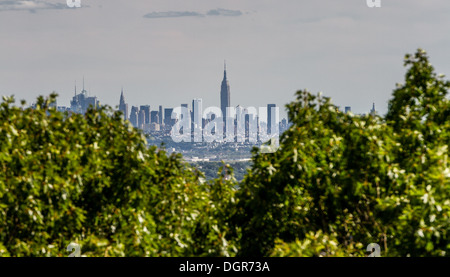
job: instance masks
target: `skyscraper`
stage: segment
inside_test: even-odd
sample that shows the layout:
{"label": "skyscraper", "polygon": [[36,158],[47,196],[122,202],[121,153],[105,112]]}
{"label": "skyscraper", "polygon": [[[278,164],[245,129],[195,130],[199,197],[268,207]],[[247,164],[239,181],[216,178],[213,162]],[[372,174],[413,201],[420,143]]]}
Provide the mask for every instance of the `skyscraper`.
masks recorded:
{"label": "skyscraper", "polygon": [[370,114],[373,116],[375,116],[377,112],[376,111],[375,107],[375,103],[373,103],[373,106],[371,110],[370,109]]}
{"label": "skyscraper", "polygon": [[159,124],[162,125],[163,123],[163,108],[161,104],[159,107]]}
{"label": "skyscraper", "polygon": [[[275,115],[272,114],[272,106],[274,109],[276,106],[276,104],[268,104],[267,107],[267,127],[268,133],[272,133],[271,127],[272,123],[272,120],[275,120]],[[273,123],[276,124],[278,124],[278,122]],[[274,110],[273,110],[274,113],[276,111]]]}
{"label": "skyscraper", "polygon": [[155,123],[159,124],[159,111],[151,111],[151,116],[150,116],[151,118],[150,123]]}
{"label": "skyscraper", "polygon": [[350,106],[346,106],[345,109],[345,113],[351,112],[351,107]]}
{"label": "skyscraper", "polygon": [[130,116],[130,121],[134,127],[138,127],[138,115],[139,111],[138,107],[132,106]]}
{"label": "skyscraper", "polygon": [[197,124],[200,128],[204,127],[201,125],[202,119],[202,100],[201,98],[197,98],[192,100],[192,120],[195,126]]}
{"label": "skyscraper", "polygon": [[164,125],[166,125],[167,129],[165,130],[170,130],[170,129],[174,123],[175,125],[175,120],[172,120],[171,116],[173,111],[173,108],[165,108],[164,111]]}
{"label": "skyscraper", "polygon": [[141,105],[140,108],[140,110],[144,111],[145,116],[145,120],[144,124],[149,124],[150,122],[150,105]]}
{"label": "skyscraper", "polygon": [[75,95],[70,103],[71,105],[71,111],[77,113],[85,114],[88,108],[90,107],[97,108],[99,105],[99,101],[98,103],[97,97],[89,97],[87,92],[84,88],[84,77],[83,80],[83,89],[80,94],[76,94],[76,85],[75,88]]}
{"label": "skyscraper", "polygon": [[194,142],[201,142],[202,140],[202,130],[203,126],[202,113],[202,99],[193,99],[192,104],[192,128],[194,136]]}
{"label": "skyscraper", "polygon": [[77,88],[75,83],[75,94],[73,98],[70,102],[71,105],[70,108],[71,111],[77,113],[81,113],[81,105],[80,103],[81,97],[84,101],[84,95],[77,95]]}
{"label": "skyscraper", "polygon": [[[226,62],[224,65],[224,77],[221,86],[220,98],[220,102],[223,119],[223,120],[225,123],[227,115],[226,111],[227,107],[230,107],[230,87],[229,83],[227,79],[226,72]],[[225,128],[225,124],[224,124],[224,128]]]}
{"label": "skyscraper", "polygon": [[245,142],[246,132],[245,117],[246,109],[239,105],[237,106],[236,107],[236,131],[237,141],[240,142]]}
{"label": "skyscraper", "polygon": [[144,127],[146,119],[145,110],[141,109],[140,110],[138,114],[138,128],[140,129],[144,129]]}
{"label": "skyscraper", "polygon": [[120,99],[119,107],[119,111],[123,112],[124,120],[128,120],[128,104],[125,103],[125,101],[123,93],[123,87],[122,89]]}
{"label": "skyscraper", "polygon": [[99,102],[97,98],[97,97],[93,96],[95,97],[87,97],[85,100],[85,102],[86,112],[89,107],[93,108],[97,108],[99,106]]}

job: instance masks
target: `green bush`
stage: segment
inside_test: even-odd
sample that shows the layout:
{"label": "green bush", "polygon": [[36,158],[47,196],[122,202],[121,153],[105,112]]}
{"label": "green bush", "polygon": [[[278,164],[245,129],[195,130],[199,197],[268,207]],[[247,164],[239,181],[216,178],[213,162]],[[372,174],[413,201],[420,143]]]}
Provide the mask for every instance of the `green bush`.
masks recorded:
{"label": "green bush", "polygon": [[[180,155],[169,155],[155,147],[147,148],[143,135],[122,120],[120,113],[113,113],[109,108],[91,109],[84,116],[79,114],[64,114],[48,107],[57,95],[53,95],[48,99],[39,98],[36,109],[15,107],[11,98],[5,99],[0,108],[0,250],[4,256],[67,256],[66,247],[71,242],[76,242],[82,246],[81,253],[87,256],[182,256],[233,255],[223,245],[221,226],[197,232],[200,226],[213,220],[212,213],[205,213],[212,205],[209,195],[210,186],[199,181],[202,174],[182,161]],[[202,241],[203,249],[197,249],[197,241]]]}
{"label": "green bush", "polygon": [[287,106],[292,127],[282,135],[279,150],[272,154],[263,154],[256,150],[253,154],[253,168],[244,180],[237,194],[237,211],[233,219],[234,225],[243,227],[239,247],[239,255],[246,256],[290,255],[294,253],[309,255],[318,255],[317,250],[298,248],[318,234],[330,242],[336,242],[341,250],[333,255],[364,256],[367,249],[353,246],[377,243],[382,247],[382,256],[450,256],[450,170],[448,164],[448,151],[450,128],[450,108],[447,96],[450,83],[435,74],[424,51],[419,49],[415,55],[406,55],[405,65],[409,67],[404,85],[398,85],[389,104],[389,110],[386,117],[372,115],[358,116],[343,113],[330,103],[330,99],[312,95],[307,91],[297,91],[297,100]]}

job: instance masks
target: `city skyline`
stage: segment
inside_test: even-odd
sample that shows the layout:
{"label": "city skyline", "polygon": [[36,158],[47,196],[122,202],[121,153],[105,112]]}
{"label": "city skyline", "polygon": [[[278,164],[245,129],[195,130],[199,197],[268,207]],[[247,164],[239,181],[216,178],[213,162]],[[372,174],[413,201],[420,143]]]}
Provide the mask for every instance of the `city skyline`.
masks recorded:
{"label": "city skyline", "polygon": [[203,99],[203,106],[216,105],[217,84],[222,78],[216,73],[226,58],[233,89],[233,103],[245,106],[262,106],[272,102],[280,107],[283,114],[285,105],[295,100],[294,92],[305,88],[314,93],[321,91],[340,107],[351,106],[354,113],[364,113],[370,110],[373,101],[383,115],[396,83],[404,80],[403,56],[421,47],[427,51],[437,72],[448,75],[450,71],[450,41],[446,37],[450,23],[450,2],[441,0],[420,1],[412,0],[407,3],[399,0],[385,1],[381,8],[368,8],[364,0],[333,1],[329,0],[307,1],[287,0],[282,2],[241,0],[237,1],[145,1],[91,0],[80,8],[69,9],[59,0],[25,1],[31,5],[14,5],[15,1],[0,1],[0,35],[3,39],[0,48],[0,95],[14,95],[17,101],[24,99],[31,104],[40,95],[47,95],[54,91],[60,94],[59,103],[68,103],[72,97],[73,81],[86,75],[86,90],[114,108],[117,104],[117,92],[124,87],[129,105],[154,102],[167,107],[176,98],[181,103],[190,103],[192,94]]}
{"label": "city skyline", "polygon": [[[208,116],[204,117],[205,113],[202,106],[203,99],[199,98],[193,98],[190,110],[188,104],[175,105],[168,108],[164,108],[164,114],[161,112],[163,108],[160,104],[157,110],[151,110],[151,105],[131,106],[130,116],[128,118],[128,103],[125,102],[124,92],[122,86],[118,108],[124,115],[124,120],[129,120],[134,127],[145,130],[144,120],[146,124],[156,123],[162,126],[160,118],[164,120],[164,125],[171,127],[175,122],[172,117],[172,114],[177,107],[185,108],[189,113],[192,125],[192,129],[195,134],[197,128],[203,128],[204,122],[208,120]],[[224,123],[224,131],[226,128],[227,115],[228,108],[234,108],[237,113],[234,116],[235,120],[239,120],[241,108],[239,104],[236,106],[232,106],[230,99],[231,97],[230,84],[227,78],[226,67],[226,62],[224,62],[224,76],[221,85],[219,98],[220,108]],[[279,117],[279,108],[276,112],[278,117],[272,116],[272,112],[276,111],[271,108],[276,108],[276,104],[267,104],[267,120],[265,120],[264,116],[260,118],[262,122],[266,122],[270,134],[271,130],[269,124],[271,120],[277,118],[274,122],[275,125],[282,121]],[[165,126],[164,130],[168,131]],[[247,111],[247,108],[242,109]]]}
{"label": "city skyline", "polygon": [[[184,103],[166,108],[156,105],[157,110],[152,110],[150,105],[141,104],[140,106],[131,106],[130,112],[126,101],[123,86],[121,90],[119,104],[115,110],[123,113],[123,119],[130,122],[135,128],[140,129],[145,133],[161,136],[171,136],[175,142],[186,141],[202,142],[206,139],[206,142],[219,142],[262,143],[272,138],[276,139],[277,145],[280,132],[284,132],[289,126],[287,118],[279,119],[279,108],[274,104],[267,104],[267,109],[263,107],[257,108],[253,107],[232,106],[230,100],[231,95],[230,86],[226,73],[226,63],[224,63],[224,76],[220,88],[219,98],[220,108],[215,106],[203,108],[201,98],[194,98],[190,109],[188,104]],[[63,112],[85,114],[90,105],[95,108],[100,107],[100,103],[96,96],[89,96],[85,88],[85,81],[83,76],[83,88],[81,93],[77,93],[77,87],[75,82],[74,96],[70,102],[70,107],[58,105],[57,101],[50,105]]]}
{"label": "city skyline", "polygon": [[[188,104],[172,104],[165,108],[162,105],[156,104],[157,110],[152,110],[151,105],[130,105],[125,101],[124,90],[122,86],[118,105],[111,107],[114,109],[122,112],[124,119],[129,121],[135,127],[143,130],[147,130],[144,125],[154,123],[161,126],[161,128],[173,125],[176,121],[172,117],[173,110],[178,107],[183,107],[189,110],[194,129],[198,118],[203,118],[202,98],[193,98],[190,110]],[[100,103],[96,96],[90,96],[85,88],[85,80],[83,75],[83,87],[81,93],[77,93],[77,84],[75,80],[74,96],[70,102],[70,107],[58,105],[58,101],[54,105],[61,111],[69,111],[77,113],[85,113],[89,105],[96,107],[100,105]],[[247,111],[247,108],[256,108],[252,106],[245,107],[239,104],[232,106],[230,101],[231,95],[230,84],[227,77],[226,62],[224,62],[224,70],[223,79],[220,86],[219,101],[219,105],[210,106],[209,108],[214,107],[219,107],[224,120],[224,131],[226,127],[227,108],[234,108],[238,115],[240,110]],[[270,123],[275,116],[272,116],[273,108],[277,108],[276,115],[276,122],[280,123],[284,120],[288,120],[287,113],[280,117],[280,108],[275,104],[267,104],[267,113],[260,118],[261,121],[267,123],[268,132],[271,133]],[[372,103],[372,107],[368,113],[373,114],[379,113],[375,109],[375,103]],[[343,111],[339,106],[340,110],[346,113],[351,111],[351,106],[345,106]],[[240,116],[235,114],[234,117],[236,119]],[[151,130],[155,131],[153,125]]]}

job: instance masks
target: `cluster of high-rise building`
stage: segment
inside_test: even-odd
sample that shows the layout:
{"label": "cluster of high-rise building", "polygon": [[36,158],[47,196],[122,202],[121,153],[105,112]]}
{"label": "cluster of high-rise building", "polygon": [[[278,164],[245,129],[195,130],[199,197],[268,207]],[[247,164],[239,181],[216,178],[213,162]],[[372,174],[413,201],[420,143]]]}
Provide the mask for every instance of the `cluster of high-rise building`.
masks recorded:
{"label": "cluster of high-rise building", "polygon": [[[378,114],[377,110],[375,108],[375,103],[373,103],[372,107],[369,113],[370,115],[374,116]],[[345,106],[344,111],[344,113],[348,113],[351,112],[351,107],[349,106]],[[359,114],[362,115],[366,115],[364,114]]]}
{"label": "cluster of high-rise building", "polygon": [[[201,98],[193,98],[190,111],[188,104],[176,105],[190,117],[191,127],[190,129],[193,137],[198,138],[202,136],[201,132],[209,122],[216,120],[216,116],[221,113],[222,119],[217,119],[223,123],[223,134],[230,132],[239,136],[245,135],[245,139],[237,138],[237,141],[250,140],[250,137],[255,127],[257,134],[262,129],[269,134],[276,132],[281,133],[285,131],[290,125],[286,119],[279,120],[277,106],[274,104],[269,104],[258,111],[253,107],[243,107],[239,105],[235,107],[231,107],[231,100],[230,85],[227,76],[226,63],[224,69],[224,73],[220,91],[220,108],[213,109],[209,108],[204,109]],[[163,108],[162,105],[157,106],[152,110],[150,105],[133,106],[129,107],[125,100],[123,87],[122,87],[118,109],[122,112],[124,119],[129,121],[134,127],[142,130],[146,133],[159,132],[166,134],[170,134],[174,125],[182,118],[182,114],[176,114],[179,109],[173,108]],[[83,87],[80,93],[77,93],[77,88],[75,84],[75,94],[70,102],[70,107],[58,106],[54,102],[53,104],[58,110],[84,114],[89,107],[98,107],[100,104],[96,96],[89,96],[84,87],[84,77],[83,79]],[[369,114],[376,114],[375,103]],[[345,113],[351,112],[351,107],[345,106]],[[273,126],[278,130],[272,130]],[[214,126],[212,133],[216,131]],[[227,113],[234,113],[231,115]]]}
{"label": "cluster of high-rise building", "polygon": [[[187,103],[178,105],[190,119],[191,125],[191,133],[193,138],[201,138],[203,129],[212,121],[223,123],[223,130],[222,134],[236,134],[236,141],[251,141],[251,137],[255,132],[259,134],[262,129],[268,134],[281,133],[288,129],[290,124],[285,118],[280,121],[278,107],[274,104],[268,104],[267,107],[260,107],[258,112],[255,107],[243,107],[239,105],[235,107],[231,107],[231,100],[230,85],[227,76],[226,63],[224,69],[224,73],[220,91],[220,108],[210,107],[204,110],[202,98],[193,98],[190,111]],[[156,106],[153,111],[150,105],[131,106],[131,110],[125,100],[123,87],[122,87],[118,109],[122,112],[124,120],[128,120],[134,127],[142,130],[146,133],[159,132],[163,134],[170,134],[174,125],[183,118],[182,113],[178,114],[179,108],[163,108],[162,105]],[[89,107],[97,108],[100,104],[96,96],[89,96],[84,87],[84,77],[83,79],[83,87],[80,93],[77,92],[77,87],[75,83],[75,94],[70,102],[70,107],[61,106],[57,106],[56,102],[51,104],[60,111],[65,111],[83,114],[87,111]],[[374,102],[370,114],[374,115],[377,113]],[[345,113],[351,112],[351,107],[345,106]],[[212,133],[216,133],[216,127],[213,127]],[[217,119],[218,114],[221,114],[222,119]],[[271,130],[275,126],[277,130]],[[245,136],[244,139],[237,136]],[[227,113],[234,113],[231,115]]]}
{"label": "cluster of high-rise building", "polygon": [[123,115],[125,120],[129,120],[131,124],[135,127],[143,130],[147,132],[156,131],[160,131],[162,125],[163,127],[162,120],[163,116],[162,115],[162,106],[159,106],[159,110],[152,111],[150,105],[132,106],[129,115],[128,112],[128,105],[125,101],[125,98],[123,92],[123,87],[122,89],[119,104],[119,111],[121,111]]}
{"label": "cluster of high-rise building", "polygon": [[[170,133],[174,125],[180,119],[181,115],[173,116],[174,108],[163,108],[160,104],[157,109],[151,110],[150,105],[132,106],[130,110],[125,100],[123,88],[122,88],[119,104],[119,110],[123,113],[124,119],[129,120],[134,127],[141,129],[145,132],[161,132]],[[224,76],[221,84],[220,97],[220,110],[222,114],[224,133],[229,123],[235,126],[229,126],[235,134],[240,122],[244,124],[245,134],[248,139],[251,122],[257,122],[257,128],[264,127],[271,133],[271,122],[276,119],[278,120],[278,115],[273,114],[276,104],[267,104],[267,117],[260,121],[257,114],[249,112],[247,108],[239,106],[234,107],[235,111],[234,120],[227,120],[229,116],[228,112],[231,107],[231,99],[230,86],[227,76],[226,63],[224,69]],[[217,114],[213,112],[204,111],[202,106],[203,102],[201,98],[194,98],[192,102],[190,111],[188,104],[182,104],[176,106],[187,110],[191,120],[191,130],[193,136],[196,132],[200,132],[210,121],[214,120]],[[278,126],[281,132],[288,128],[287,120],[284,119],[280,122],[275,122]],[[204,116],[204,112],[206,112],[206,117]]]}
{"label": "cluster of high-rise building", "polygon": [[[93,96],[90,96],[84,86],[84,77],[83,80],[83,85],[82,89],[80,93],[77,92],[77,87],[75,83],[75,89],[74,94],[75,94],[70,102],[70,107],[64,106],[58,106],[56,102],[51,103],[50,106],[55,108],[60,111],[64,112],[66,111],[70,113],[74,113],[85,114],[89,107],[90,108],[96,108],[100,106],[100,103],[97,97]],[[35,103],[30,106],[35,107]]]}
{"label": "cluster of high-rise building", "polygon": [[77,94],[75,86],[75,95],[70,103],[70,111],[83,114],[86,113],[86,112],[89,107],[93,107],[95,108],[99,106],[99,102],[96,96],[88,96],[88,92],[84,89],[84,85],[82,90],[81,93]]}

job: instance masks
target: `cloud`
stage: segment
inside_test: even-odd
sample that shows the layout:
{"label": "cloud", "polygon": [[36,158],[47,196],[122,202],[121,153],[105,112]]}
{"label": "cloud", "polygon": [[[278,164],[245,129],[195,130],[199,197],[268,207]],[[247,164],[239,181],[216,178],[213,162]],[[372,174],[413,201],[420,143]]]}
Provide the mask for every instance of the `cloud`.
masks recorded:
{"label": "cloud", "polygon": [[169,11],[165,12],[152,12],[145,15],[143,16],[146,18],[166,18],[185,17],[203,17],[204,15],[200,13],[196,12],[184,11],[180,12],[174,11]]}
{"label": "cloud", "polygon": [[152,18],[150,19],[159,18],[167,18],[188,17],[195,17],[216,16],[240,16],[244,14],[241,11],[237,10],[230,10],[218,8],[218,9],[209,10],[206,14],[200,13],[201,12],[183,11],[178,11],[156,12],[152,12],[145,15],[144,14],[144,18]]}
{"label": "cloud", "polygon": [[237,10],[230,10],[218,8],[219,9],[214,9],[207,12],[207,15],[212,16],[240,16],[244,14],[241,11]]}
{"label": "cloud", "polygon": [[62,0],[57,3],[52,3],[48,1],[30,0],[8,0],[4,1],[0,1],[0,11],[25,11],[36,12],[37,10],[52,9],[71,9],[67,5],[66,1],[62,1]]}

